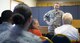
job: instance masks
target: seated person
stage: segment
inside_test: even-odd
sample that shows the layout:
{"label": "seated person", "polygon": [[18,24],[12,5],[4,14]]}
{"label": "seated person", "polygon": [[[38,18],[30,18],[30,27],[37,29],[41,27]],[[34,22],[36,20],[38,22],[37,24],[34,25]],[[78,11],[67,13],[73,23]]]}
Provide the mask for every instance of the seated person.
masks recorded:
{"label": "seated person", "polygon": [[63,25],[59,27],[54,30],[55,35],[58,34],[62,34],[66,36],[71,40],[79,40],[79,34],[78,29],[77,29],[71,25],[73,19],[72,14],[68,13],[64,13],[62,17]]}
{"label": "seated person", "polygon": [[[29,32],[28,33],[28,28],[31,22],[32,18],[31,17],[32,15],[31,8],[24,3],[21,3],[19,4],[15,7],[13,13],[14,11],[14,16],[13,14],[12,19],[15,24],[15,25],[11,30],[7,31],[4,32],[0,34],[0,43],[42,43],[42,39],[41,41],[40,37],[37,36]],[[26,32],[26,30],[27,30],[27,31]]]}
{"label": "seated person", "polygon": [[0,25],[0,33],[1,33],[12,28],[13,27],[12,24],[12,19],[11,18],[13,14],[11,10],[4,10],[1,15],[1,18],[0,19],[2,23]]}
{"label": "seated person", "polygon": [[58,35],[55,35],[52,39],[53,42],[56,43],[71,43],[71,42],[68,37],[65,37],[67,36],[60,34],[56,34]]}
{"label": "seated person", "polygon": [[39,29],[39,23],[37,19],[33,19],[29,27],[29,30],[28,31],[38,36],[42,36],[42,34]]}

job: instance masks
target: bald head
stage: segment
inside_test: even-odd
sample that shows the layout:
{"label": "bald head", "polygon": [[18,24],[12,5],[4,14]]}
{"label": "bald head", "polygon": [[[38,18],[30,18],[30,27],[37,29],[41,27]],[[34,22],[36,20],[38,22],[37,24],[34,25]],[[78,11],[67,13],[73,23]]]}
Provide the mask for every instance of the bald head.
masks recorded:
{"label": "bald head", "polygon": [[63,23],[66,24],[71,24],[71,23],[73,19],[72,14],[68,13],[64,13],[62,17]]}

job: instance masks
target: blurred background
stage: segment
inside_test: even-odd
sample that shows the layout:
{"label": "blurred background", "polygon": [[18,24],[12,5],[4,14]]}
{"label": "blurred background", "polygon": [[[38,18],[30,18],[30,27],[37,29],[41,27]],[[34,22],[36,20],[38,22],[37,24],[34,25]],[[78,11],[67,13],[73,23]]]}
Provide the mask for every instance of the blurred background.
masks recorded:
{"label": "blurred background", "polygon": [[47,25],[43,20],[43,15],[50,10],[54,9],[53,8],[54,3],[58,2],[59,4],[60,2],[61,8],[60,9],[65,12],[68,12],[72,14],[74,19],[72,23],[73,26],[79,29],[79,31],[80,31],[79,27],[80,29],[80,0],[0,0],[0,15],[2,11],[8,9],[12,10],[13,12],[14,7],[20,2],[24,2],[25,3],[29,6],[30,6],[32,10],[33,18],[37,18],[39,20],[40,26],[44,27],[45,29],[47,26]]}

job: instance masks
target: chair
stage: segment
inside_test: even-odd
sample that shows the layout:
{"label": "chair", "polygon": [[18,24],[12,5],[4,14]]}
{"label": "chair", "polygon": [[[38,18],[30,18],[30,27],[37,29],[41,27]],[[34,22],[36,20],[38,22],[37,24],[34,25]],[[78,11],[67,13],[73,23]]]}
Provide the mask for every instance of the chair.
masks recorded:
{"label": "chair", "polygon": [[66,37],[67,36],[60,34],[55,35],[54,38],[53,36],[51,40],[55,43],[71,43],[70,39]]}
{"label": "chair", "polygon": [[47,37],[50,39],[55,35],[52,33],[47,33],[46,36]]}
{"label": "chair", "polygon": [[80,43],[80,39],[79,41],[75,40],[71,40],[71,43]]}
{"label": "chair", "polygon": [[39,37],[43,40],[43,43],[54,43],[48,38],[43,36]]}

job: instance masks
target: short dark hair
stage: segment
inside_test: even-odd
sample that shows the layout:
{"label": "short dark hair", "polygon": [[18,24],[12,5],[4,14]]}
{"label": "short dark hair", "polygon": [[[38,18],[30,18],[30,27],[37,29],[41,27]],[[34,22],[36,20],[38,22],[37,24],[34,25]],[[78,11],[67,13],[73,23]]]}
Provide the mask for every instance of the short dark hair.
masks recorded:
{"label": "short dark hair", "polygon": [[1,15],[1,20],[4,22],[9,20],[10,18],[11,16],[12,18],[12,14],[13,14],[11,10],[4,10]]}
{"label": "short dark hair", "polygon": [[[15,7],[13,12],[15,13],[13,14],[17,13],[21,14],[24,18],[24,23],[23,24],[30,18],[32,14],[31,9],[29,6],[24,3],[21,3],[19,4]],[[19,22],[19,24],[20,24],[20,23]]]}
{"label": "short dark hair", "polygon": [[24,23],[24,19],[23,15],[22,15],[18,13],[14,14],[12,17],[13,23],[20,25],[22,25]]}

